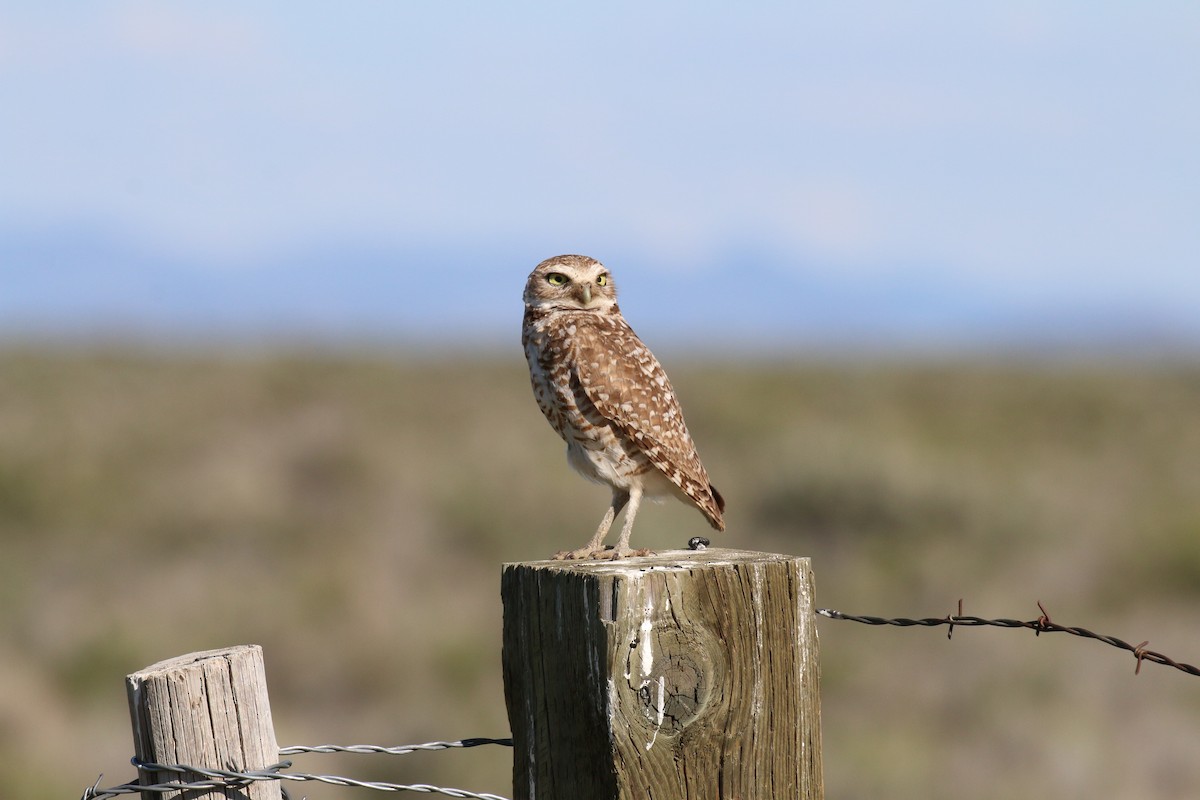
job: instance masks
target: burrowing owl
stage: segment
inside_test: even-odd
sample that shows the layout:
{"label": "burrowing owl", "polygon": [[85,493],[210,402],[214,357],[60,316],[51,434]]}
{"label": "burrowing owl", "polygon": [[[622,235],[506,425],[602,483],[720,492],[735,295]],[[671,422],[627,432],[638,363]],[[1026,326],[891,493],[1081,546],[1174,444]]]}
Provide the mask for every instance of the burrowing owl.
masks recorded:
{"label": "burrowing owl", "polygon": [[[551,425],[566,440],[568,463],[586,478],[612,487],[612,501],[592,539],[579,550],[558,553],[557,558],[623,557],[631,554],[629,539],[642,496],[674,496],[697,507],[715,529],[724,531],[724,500],[710,482],[683,420],[680,405],[661,365],[626,322],[617,305],[615,288],[608,270],[595,259],[578,255],[562,255],[542,261],[530,274],[524,292],[525,309],[522,336],[536,401]],[[614,550],[604,551],[602,544],[616,515],[628,505],[620,538]]]}

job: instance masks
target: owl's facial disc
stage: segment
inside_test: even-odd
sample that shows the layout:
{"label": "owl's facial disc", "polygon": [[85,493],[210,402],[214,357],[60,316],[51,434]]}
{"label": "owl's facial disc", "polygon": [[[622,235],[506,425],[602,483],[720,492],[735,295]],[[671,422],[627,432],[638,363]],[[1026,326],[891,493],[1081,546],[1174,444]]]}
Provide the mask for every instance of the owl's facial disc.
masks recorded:
{"label": "owl's facial disc", "polygon": [[610,275],[603,265],[593,259],[576,255],[564,255],[545,260],[534,269],[527,282],[524,299],[527,306],[556,311],[586,311],[594,313],[609,313],[616,309],[616,296]]}

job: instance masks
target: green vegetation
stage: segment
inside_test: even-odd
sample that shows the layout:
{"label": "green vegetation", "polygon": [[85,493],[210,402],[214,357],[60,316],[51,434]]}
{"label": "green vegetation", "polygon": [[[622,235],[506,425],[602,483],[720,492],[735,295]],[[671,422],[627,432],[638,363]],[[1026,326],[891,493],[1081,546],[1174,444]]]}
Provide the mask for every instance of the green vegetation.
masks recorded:
{"label": "green vegetation", "polygon": [[[507,733],[500,674],[499,564],[538,558],[585,541],[605,508],[607,491],[570,473],[560,443],[534,406],[519,351],[508,358],[447,361],[437,357],[153,354],[9,349],[0,359],[0,785],[29,800],[75,796],[103,770],[106,785],[132,778],[123,674],[184,652],[241,643],[263,644],[280,743],[399,743]],[[711,475],[727,499],[729,530],[713,544],[813,556],[821,606],[884,616],[942,616],[964,597],[967,614],[1034,618],[1041,599],[1058,622],[1088,627],[1200,663],[1200,367],[1184,365],[1111,364],[789,363],[690,365],[666,360]],[[1179,797],[1200,787],[1198,680],[1148,663],[1135,679],[1133,658],[1093,642],[1003,630],[901,631],[821,621],[827,792],[830,798]],[[363,757],[300,762],[305,769],[508,793],[509,753],[477,750],[380,761]],[[708,530],[698,512],[671,503],[642,510],[634,544],[673,548]],[[312,798],[350,797],[351,790],[309,786]]]}

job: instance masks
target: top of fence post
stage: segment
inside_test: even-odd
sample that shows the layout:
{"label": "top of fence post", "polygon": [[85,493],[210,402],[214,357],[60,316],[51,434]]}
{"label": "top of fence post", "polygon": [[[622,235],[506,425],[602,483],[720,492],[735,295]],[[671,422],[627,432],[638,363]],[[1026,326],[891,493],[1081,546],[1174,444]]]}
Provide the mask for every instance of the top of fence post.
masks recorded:
{"label": "top of fence post", "polygon": [[[209,769],[231,770],[241,772],[261,770],[279,761],[279,750],[272,723],[261,648],[256,645],[243,645],[224,649],[194,653],[169,659],[127,676],[127,690],[137,759],[156,764],[182,764]],[[244,787],[187,792],[187,800],[216,800],[220,798],[240,798],[244,800],[280,800],[282,787],[278,781],[256,781]],[[142,772],[143,782],[195,781],[204,778],[194,773]],[[180,797],[180,793],[153,794],[142,792],[143,799]]]}

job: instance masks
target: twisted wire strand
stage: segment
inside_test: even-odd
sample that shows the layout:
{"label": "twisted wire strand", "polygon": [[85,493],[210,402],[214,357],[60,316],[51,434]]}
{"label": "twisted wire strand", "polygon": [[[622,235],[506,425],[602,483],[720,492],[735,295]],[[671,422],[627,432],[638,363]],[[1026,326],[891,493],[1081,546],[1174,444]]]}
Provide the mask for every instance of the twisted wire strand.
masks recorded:
{"label": "twisted wire strand", "polygon": [[[469,800],[509,800],[498,795],[420,784],[409,785],[375,781],[364,781],[338,776],[303,773],[275,772],[272,767],[267,770],[242,772],[204,769],[188,765],[172,765],[142,764],[148,770],[183,773],[193,773],[206,776],[208,780],[169,782],[146,785],[131,783],[100,789],[97,784],[86,789],[80,800],[103,800],[121,795],[146,792],[163,794],[199,790],[207,790],[242,787],[254,781],[277,780],[302,782],[313,781],[338,786],[361,788],[390,792],[411,792],[442,795]],[[291,762],[280,762],[286,766]]]}
{"label": "twisted wire strand", "polygon": [[815,613],[826,618],[850,621],[873,626],[924,627],[948,626],[947,638],[951,638],[955,626],[972,627],[989,626],[1007,628],[1027,628],[1033,630],[1037,636],[1043,633],[1064,633],[1101,642],[1133,654],[1137,662],[1134,674],[1139,674],[1143,660],[1174,668],[1189,675],[1200,676],[1200,667],[1176,661],[1161,653],[1147,649],[1148,640],[1134,645],[1112,636],[1097,633],[1081,627],[1061,625],[1053,622],[1042,604],[1037,604],[1042,613],[1037,619],[1026,621],[1002,618],[989,619],[961,614],[963,602],[959,601],[959,613],[937,618],[890,618],[849,614],[831,609],[817,609]]}
{"label": "twisted wire strand", "polygon": [[281,747],[279,751],[280,755],[294,755],[306,753],[340,753],[401,755],[421,751],[435,751],[447,749],[466,748],[487,745],[513,746],[513,740],[509,738],[498,739],[478,737],[454,741],[438,741],[420,744],[393,746],[365,745],[340,745],[326,744],[310,746],[300,745]]}
{"label": "twisted wire strand", "polygon": [[[204,768],[188,765],[144,762],[135,758],[130,761],[141,771],[203,776],[203,780],[161,782],[152,784],[133,782],[105,788],[99,786],[102,776],[84,792],[80,800],[104,800],[122,795],[146,792],[159,794],[243,787],[255,781],[273,780],[302,782],[311,781],[338,786],[362,788],[388,792],[411,792],[442,795],[465,800],[508,800],[502,796],[423,784],[399,784],[377,781],[364,781],[340,776],[284,772],[294,762],[285,760],[260,770],[239,771]],[[398,755],[414,752],[473,747],[490,744],[512,747],[512,739],[495,739],[478,737],[454,741],[443,741],[392,747],[372,745],[341,745],[291,746],[279,749],[281,755],[308,753],[376,753]]]}

